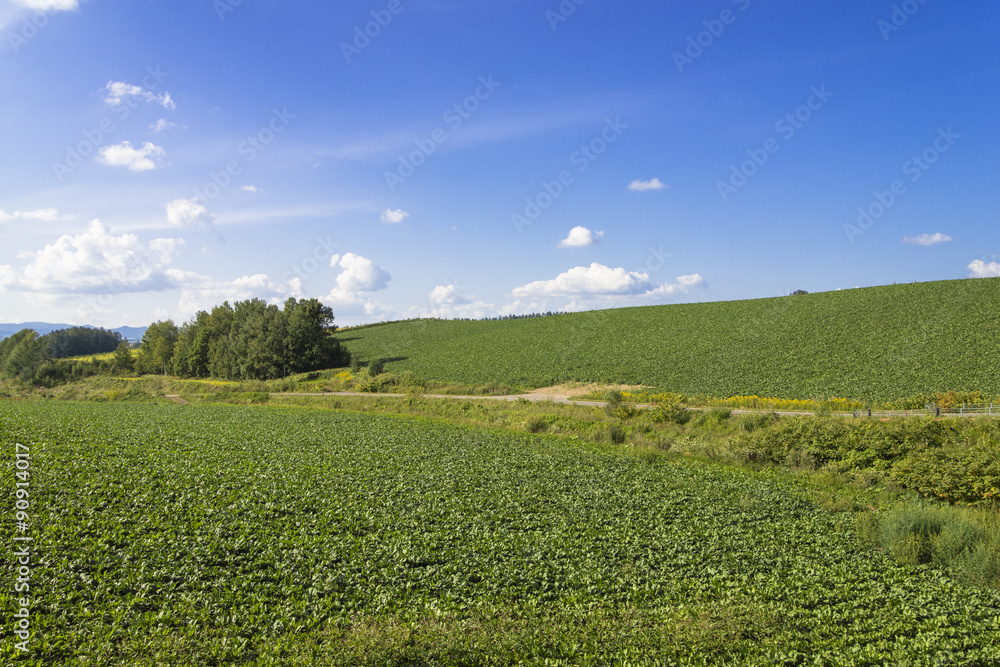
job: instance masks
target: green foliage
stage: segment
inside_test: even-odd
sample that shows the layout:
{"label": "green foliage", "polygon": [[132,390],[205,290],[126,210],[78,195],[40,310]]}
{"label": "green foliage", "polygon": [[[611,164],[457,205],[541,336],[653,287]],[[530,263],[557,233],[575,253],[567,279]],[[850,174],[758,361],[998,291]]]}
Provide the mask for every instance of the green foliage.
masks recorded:
{"label": "green foliage", "polygon": [[113,352],[124,340],[120,333],[99,328],[81,327],[72,327],[51,332],[41,337],[41,342],[47,346],[49,355],[54,358],[64,358]]}
{"label": "green foliage", "polygon": [[694,412],[675,402],[661,402],[654,408],[651,418],[656,422],[666,422],[680,425],[684,425],[691,421],[694,415]]}
{"label": "green foliage", "polygon": [[[866,667],[890,664],[995,665],[1000,661],[1000,594],[957,585],[932,568],[905,569],[850,536],[851,515],[821,512],[793,486],[759,475],[541,435],[529,436],[358,413],[221,405],[192,406],[0,401],[0,441],[30,447],[31,532],[43,558],[31,561],[32,629],[36,633],[27,664],[50,665],[477,665],[816,664]],[[0,578],[16,581],[18,562],[12,555],[0,560]],[[8,632],[0,642],[3,664],[20,661]],[[0,449],[0,464],[13,466],[14,449]],[[965,549],[969,563],[986,548]]]}
{"label": "green foliage", "polygon": [[377,358],[369,363],[367,370],[369,376],[375,377],[384,373],[385,369],[386,360],[382,358]]}
{"label": "green foliage", "polygon": [[201,311],[190,321],[178,328],[170,321],[151,325],[144,336],[138,359],[138,371],[145,373],[171,373],[184,377],[213,377],[236,380],[273,380],[295,374],[337,367],[347,362],[347,356],[333,335],[333,311],[316,299],[298,300],[289,298],[281,309],[260,299],[241,301],[232,306],[227,302],[209,312]]}
{"label": "green foliage", "polygon": [[24,329],[0,342],[0,374],[27,382],[33,381],[41,376],[46,367],[49,360],[48,347],[33,329]]}
{"label": "green foliage", "polygon": [[172,360],[174,353],[174,348],[178,339],[178,329],[172,320],[154,322],[147,329],[142,338],[137,360],[136,367],[139,372],[145,374],[158,374],[165,375],[172,370]]}
{"label": "green foliage", "polygon": [[779,418],[774,412],[769,413],[755,413],[742,415],[738,420],[739,426],[739,430],[747,433],[751,433],[758,430],[772,425],[778,422]]}
{"label": "green foliage", "polygon": [[858,516],[856,529],[859,537],[864,543],[886,549],[901,565],[909,567],[930,564],[955,572],[962,578],[972,583],[1000,588],[1000,522],[994,512],[971,512],[962,508],[937,505],[912,504],[897,508],[881,516],[873,513],[864,513]]}
{"label": "green foliage", "polygon": [[620,420],[627,420],[632,418],[636,415],[636,410],[625,402],[624,394],[616,389],[608,392],[604,398],[606,404],[604,410],[607,415]]}
{"label": "green foliage", "polygon": [[715,408],[705,411],[700,411],[694,419],[694,424],[699,427],[722,427],[729,421],[732,415],[732,410],[728,409]]}
{"label": "green foliage", "polygon": [[723,397],[745,395],[806,399],[822,396],[836,396],[877,402],[949,390],[1000,395],[1000,378],[993,361],[1000,356],[1000,336],[989,334],[1000,315],[1000,279],[980,279],[888,286],[757,300],[631,308],[556,315],[548,317],[486,322],[421,320],[352,329],[350,350],[367,358],[406,358],[393,366],[433,380],[542,386],[553,380],[653,385],[674,391]]}
{"label": "green foliage", "polygon": [[114,368],[120,372],[128,372],[134,369],[135,365],[135,359],[133,355],[129,344],[123,341],[115,348],[113,359]]}

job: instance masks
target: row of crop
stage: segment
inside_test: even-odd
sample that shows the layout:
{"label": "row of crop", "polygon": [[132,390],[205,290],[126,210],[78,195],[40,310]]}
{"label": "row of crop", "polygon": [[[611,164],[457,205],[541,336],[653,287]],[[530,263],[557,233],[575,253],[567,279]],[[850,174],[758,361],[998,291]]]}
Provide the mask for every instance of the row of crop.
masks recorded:
{"label": "row of crop", "polygon": [[[823,396],[844,397],[874,404],[911,396],[920,401],[918,405],[886,406],[895,409],[922,407],[935,392],[951,389],[993,395],[1000,392],[994,361],[1000,352],[1000,339],[979,334],[994,324],[1000,302],[1000,281],[986,280],[907,285],[773,299],[598,311],[503,322],[421,321],[397,323],[356,331],[346,345],[366,359],[393,358],[387,369],[394,373],[409,370],[427,379],[480,383],[493,382],[539,386],[567,380],[653,385],[678,393],[736,397],[771,396],[807,400]],[[763,405],[760,409],[786,409]]]}
{"label": "row of crop", "polygon": [[[31,646],[34,664],[88,665],[221,664],[655,664],[783,664],[788,656],[830,665],[937,664],[997,664],[1000,654],[993,639],[1000,630],[1000,596],[991,591],[963,589],[932,571],[902,569],[851,536],[851,517],[822,512],[792,486],[761,475],[681,461],[633,456],[623,449],[570,443],[562,439],[447,426],[429,421],[330,411],[223,406],[0,402],[0,443],[22,442],[32,450],[32,531],[43,560],[33,561],[31,614],[39,641]],[[18,565],[10,554],[0,560],[0,581],[13,581]],[[3,664],[16,659],[9,633],[0,643]],[[11,465],[10,447],[0,452],[0,464]]]}

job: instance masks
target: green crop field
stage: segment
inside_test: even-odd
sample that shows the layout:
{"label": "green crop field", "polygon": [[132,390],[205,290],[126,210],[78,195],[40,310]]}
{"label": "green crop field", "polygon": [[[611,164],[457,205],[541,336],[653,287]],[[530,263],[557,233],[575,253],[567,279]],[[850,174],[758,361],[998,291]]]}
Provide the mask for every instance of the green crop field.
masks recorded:
{"label": "green crop field", "polygon": [[[416,419],[308,409],[1,401],[0,442],[10,518],[6,536],[32,536],[30,566],[20,571],[12,549],[4,549],[0,602],[11,620],[19,595],[30,596],[30,652],[17,654],[11,632],[5,632],[0,648],[3,664],[50,665],[615,665],[1000,665],[1000,594],[963,587],[935,568],[905,569],[856,540],[853,515],[821,512],[798,489],[767,476],[556,438],[457,427]],[[27,528],[13,532],[16,480],[26,481]],[[15,442],[30,455],[30,464],[16,464]],[[14,594],[17,576],[27,577],[31,591]]]}
{"label": "green crop field", "polygon": [[806,399],[827,396],[883,401],[940,391],[982,391],[990,395],[1000,394],[1000,279],[979,279],[869,288],[771,299],[620,309],[508,321],[408,321],[347,330],[340,335],[350,350],[364,359],[389,358],[388,371],[411,371],[427,379],[540,386],[567,380],[645,384],[684,393],[720,396],[749,395]]}

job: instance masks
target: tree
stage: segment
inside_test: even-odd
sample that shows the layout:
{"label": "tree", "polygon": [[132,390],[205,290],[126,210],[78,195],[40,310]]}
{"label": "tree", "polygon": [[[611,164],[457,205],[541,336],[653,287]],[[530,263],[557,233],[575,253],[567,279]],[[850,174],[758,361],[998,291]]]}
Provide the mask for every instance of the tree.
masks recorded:
{"label": "tree", "polygon": [[6,376],[20,379],[24,381],[31,381],[35,379],[43,365],[49,361],[47,347],[40,339],[38,333],[30,329],[24,329],[0,343],[0,371]]}
{"label": "tree", "polygon": [[72,327],[66,329],[58,330],[41,337],[43,343],[52,357],[61,358],[113,352],[124,339],[120,333],[106,330],[87,327]]}
{"label": "tree", "polygon": [[323,305],[318,299],[300,300],[289,298],[284,305],[284,313],[287,320],[287,334],[284,345],[286,359],[292,373],[298,373],[336,367],[340,364],[342,355],[339,343],[331,334],[336,328],[333,324],[334,317],[332,309]]}
{"label": "tree", "polygon": [[166,375],[170,367],[178,335],[178,327],[170,320],[156,322],[149,326],[143,336],[137,362],[137,370],[144,374],[161,374]]}
{"label": "tree", "polygon": [[113,361],[114,367],[118,372],[128,372],[133,370],[135,366],[135,360],[132,354],[130,344],[122,340],[114,351]]}
{"label": "tree", "polygon": [[799,289],[791,293],[791,296],[803,295],[807,295],[810,293],[807,291]]}

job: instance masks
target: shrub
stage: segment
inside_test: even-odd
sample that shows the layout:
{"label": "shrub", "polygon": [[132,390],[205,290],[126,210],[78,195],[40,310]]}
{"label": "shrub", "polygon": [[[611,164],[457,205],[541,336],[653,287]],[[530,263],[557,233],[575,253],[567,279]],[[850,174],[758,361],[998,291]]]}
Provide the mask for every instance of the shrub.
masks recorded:
{"label": "shrub", "polygon": [[626,430],[619,424],[615,423],[610,425],[608,431],[608,436],[611,443],[619,445],[624,444],[626,440]]}
{"label": "shrub", "polygon": [[695,426],[719,426],[729,420],[732,414],[732,410],[726,409],[715,408],[711,410],[702,412],[694,419]]}
{"label": "shrub", "polygon": [[664,402],[658,404],[651,417],[655,422],[667,422],[682,425],[686,424],[693,418],[693,412],[675,402]]}
{"label": "shrub", "polygon": [[368,368],[368,374],[373,377],[383,374],[385,369],[386,359],[379,358],[370,362]]}
{"label": "shrub", "polygon": [[763,412],[744,415],[739,419],[739,430],[743,432],[750,433],[771,425],[778,421],[778,417],[774,412],[766,413]]}
{"label": "shrub", "polygon": [[549,423],[544,417],[538,416],[533,416],[528,419],[525,425],[526,429],[531,433],[541,433],[547,431],[549,427]]}

